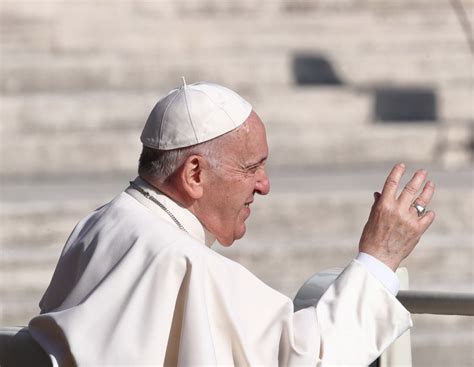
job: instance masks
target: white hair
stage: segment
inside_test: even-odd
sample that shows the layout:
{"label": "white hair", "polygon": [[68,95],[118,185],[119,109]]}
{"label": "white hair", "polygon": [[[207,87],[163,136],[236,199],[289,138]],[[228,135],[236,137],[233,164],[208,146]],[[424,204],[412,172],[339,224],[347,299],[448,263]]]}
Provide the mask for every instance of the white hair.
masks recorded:
{"label": "white hair", "polygon": [[152,178],[162,183],[179,168],[190,155],[198,155],[204,157],[212,168],[218,168],[222,157],[222,148],[224,140],[235,139],[237,130],[244,129],[248,132],[248,123],[246,122],[237,128],[223,135],[205,142],[188,147],[181,148],[170,150],[160,150],[144,146],[139,161],[139,175]]}

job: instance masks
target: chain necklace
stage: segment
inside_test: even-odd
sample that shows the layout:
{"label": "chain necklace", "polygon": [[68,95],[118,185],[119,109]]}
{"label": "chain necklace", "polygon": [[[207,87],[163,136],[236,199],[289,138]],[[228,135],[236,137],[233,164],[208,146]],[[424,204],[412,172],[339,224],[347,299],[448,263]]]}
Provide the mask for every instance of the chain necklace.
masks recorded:
{"label": "chain necklace", "polygon": [[170,211],[168,208],[167,208],[159,201],[148,192],[143,189],[132,181],[130,181],[130,185],[139,192],[146,198],[148,199],[160,207],[175,223],[180,229],[187,233],[186,229],[184,227],[178,220]]}

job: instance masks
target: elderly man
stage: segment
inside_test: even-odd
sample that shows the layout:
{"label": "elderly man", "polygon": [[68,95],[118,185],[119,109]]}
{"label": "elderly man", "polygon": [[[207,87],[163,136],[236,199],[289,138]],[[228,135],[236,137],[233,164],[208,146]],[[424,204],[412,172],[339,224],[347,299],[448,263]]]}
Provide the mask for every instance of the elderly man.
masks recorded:
{"label": "elderly man", "polygon": [[411,325],[410,315],[394,296],[398,290],[397,279],[393,272],[414,247],[434,218],[433,212],[423,212],[434,192],[434,184],[427,182],[418,196],[426,176],[426,171],[419,170],[397,197],[397,188],[405,168],[401,163],[393,168],[380,194],[375,193],[375,201],[359,244],[360,252],[315,306],[294,313],[291,300],[262,283],[243,267],[217,254],[209,247],[216,241],[227,247],[244,235],[255,194],[266,195],[271,188],[265,169],[268,152],[264,125],[249,103],[227,88],[211,83],[198,83],[173,90],[156,104],[142,132],[143,151],[140,158],[139,175],[124,192],[79,222],[66,243],[50,285],[40,303],[41,314],[31,320],[29,327],[33,336],[59,366],[165,366],[244,365],[270,366],[305,365],[318,366],[341,365],[367,365]]}

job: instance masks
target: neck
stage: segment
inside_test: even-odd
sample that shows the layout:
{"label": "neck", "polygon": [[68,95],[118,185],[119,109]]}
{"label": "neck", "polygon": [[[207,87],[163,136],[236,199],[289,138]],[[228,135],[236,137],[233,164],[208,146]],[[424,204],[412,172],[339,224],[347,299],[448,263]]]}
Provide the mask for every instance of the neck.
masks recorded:
{"label": "neck", "polygon": [[196,204],[196,200],[188,196],[182,186],[177,182],[177,178],[172,175],[168,178],[162,182],[152,178],[145,176],[139,176],[152,187],[159,191],[190,212],[199,220],[200,220],[195,208]]}
{"label": "neck", "polygon": [[[167,192],[163,189],[163,185],[157,183],[153,181],[140,176],[138,182],[137,180],[132,183],[132,189],[135,184],[141,186],[153,196],[171,212],[171,213],[190,235],[209,247],[214,243],[216,239],[203,225],[193,211],[191,207],[186,207],[183,202],[177,199],[177,195],[173,195],[176,190],[167,190]],[[141,194],[134,197],[146,206],[152,207],[152,209],[157,208],[157,204],[152,201]],[[156,212],[159,216],[163,216],[164,211],[160,208]],[[169,215],[167,212],[164,218],[169,220]]]}

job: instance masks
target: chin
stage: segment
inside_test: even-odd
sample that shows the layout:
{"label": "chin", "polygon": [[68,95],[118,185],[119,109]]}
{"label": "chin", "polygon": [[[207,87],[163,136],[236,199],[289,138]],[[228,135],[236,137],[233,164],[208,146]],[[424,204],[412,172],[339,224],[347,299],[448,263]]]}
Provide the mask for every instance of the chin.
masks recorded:
{"label": "chin", "polygon": [[235,239],[232,238],[226,239],[217,238],[217,240],[221,246],[226,247],[230,247],[234,243]]}
{"label": "chin", "polygon": [[220,238],[218,237],[217,239],[220,244],[225,247],[230,247],[235,241],[241,239],[245,234],[246,230],[245,223],[242,228],[240,230],[233,233],[232,236],[230,236],[226,238]]}

